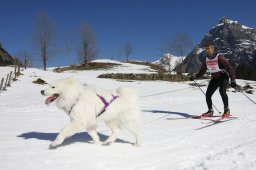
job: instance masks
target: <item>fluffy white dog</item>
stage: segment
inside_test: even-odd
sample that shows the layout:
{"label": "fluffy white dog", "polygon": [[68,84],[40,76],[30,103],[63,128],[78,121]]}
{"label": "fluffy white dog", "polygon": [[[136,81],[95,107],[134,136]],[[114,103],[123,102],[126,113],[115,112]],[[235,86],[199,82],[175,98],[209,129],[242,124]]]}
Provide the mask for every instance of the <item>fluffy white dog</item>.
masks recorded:
{"label": "fluffy white dog", "polygon": [[139,146],[141,144],[140,135],[140,115],[141,113],[138,104],[138,98],[135,91],[133,89],[125,87],[120,87],[114,91],[103,91],[105,90],[98,91],[88,86],[81,84],[72,78],[57,80],[50,84],[48,89],[40,91],[42,95],[50,96],[45,100],[45,104],[49,104],[55,100],[58,108],[63,110],[67,113],[70,118],[70,123],[65,126],[60,132],[55,140],[51,143],[50,147],[54,148],[61,144],[64,140],[82,129],[86,129],[88,133],[92,138],[95,144],[99,144],[100,140],[98,135],[96,131],[97,121],[104,121],[108,127],[109,126],[112,131],[112,135],[106,139],[103,143],[104,145],[110,144],[115,141],[122,127],[124,126],[134,135],[136,139],[135,146]]}

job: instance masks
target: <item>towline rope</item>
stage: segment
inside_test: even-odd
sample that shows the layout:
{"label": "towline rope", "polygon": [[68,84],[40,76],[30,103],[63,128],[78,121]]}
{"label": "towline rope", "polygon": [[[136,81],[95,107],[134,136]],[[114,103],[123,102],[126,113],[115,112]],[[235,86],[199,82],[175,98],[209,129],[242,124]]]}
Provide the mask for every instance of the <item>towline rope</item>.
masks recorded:
{"label": "towline rope", "polygon": [[191,87],[189,87],[175,90],[163,92],[149,95],[141,96],[142,97],[147,97],[159,95],[169,93],[175,92],[187,89],[191,88],[195,88],[193,86]]}

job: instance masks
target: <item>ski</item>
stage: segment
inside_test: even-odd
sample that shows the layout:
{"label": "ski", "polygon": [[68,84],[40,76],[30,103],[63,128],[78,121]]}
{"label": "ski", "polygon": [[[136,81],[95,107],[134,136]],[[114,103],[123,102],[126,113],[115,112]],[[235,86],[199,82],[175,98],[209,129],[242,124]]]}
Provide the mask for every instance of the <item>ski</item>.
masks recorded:
{"label": "ski", "polygon": [[218,117],[220,116],[215,116],[207,117],[209,116],[204,116],[200,115],[202,116],[196,116],[186,117],[172,118],[167,118],[167,120],[181,120],[194,119],[200,119],[207,118]]}
{"label": "ski", "polygon": [[167,118],[167,120],[179,120],[192,119],[199,119],[203,117],[201,116],[193,116],[189,117],[185,117],[173,118]]}
{"label": "ski", "polygon": [[221,117],[217,119],[212,120],[208,122],[203,122],[201,123],[208,124],[213,123],[214,124],[222,122],[224,120],[232,118],[236,118],[231,116],[233,115],[229,115],[228,117]]}

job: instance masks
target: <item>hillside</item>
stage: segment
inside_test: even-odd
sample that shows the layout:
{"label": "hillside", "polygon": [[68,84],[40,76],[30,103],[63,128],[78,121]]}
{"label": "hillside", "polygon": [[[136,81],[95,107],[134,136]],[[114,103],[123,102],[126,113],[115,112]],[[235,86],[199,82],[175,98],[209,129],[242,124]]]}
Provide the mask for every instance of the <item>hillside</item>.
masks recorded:
{"label": "hillside", "polygon": [[[26,170],[30,169],[43,170],[54,170],[58,169],[65,170],[121,170],[154,170],[190,170],[194,169],[221,170],[256,170],[256,140],[255,135],[256,127],[255,110],[256,106],[240,93],[234,93],[232,89],[228,90],[231,112],[234,118],[212,125],[211,120],[217,118],[197,120],[166,120],[166,118],[182,118],[201,114],[207,110],[204,95],[197,87],[191,86],[189,81],[182,82],[150,81],[131,81],[123,82],[110,79],[100,79],[96,76],[105,73],[144,73],[151,70],[145,66],[130,64],[124,64],[119,62],[117,67],[107,70],[68,71],[61,73],[30,68],[23,71],[23,75],[17,81],[13,82],[10,88],[6,91],[0,92],[0,169],[7,170]],[[72,76],[82,83],[87,83],[95,88],[112,89],[122,86],[137,88],[140,98],[139,104],[142,112],[141,129],[143,143],[141,147],[135,147],[130,144],[134,142],[133,136],[125,130],[121,132],[116,142],[109,146],[94,145],[90,143],[91,139],[85,131],[75,134],[65,141],[63,145],[53,150],[49,150],[49,145],[56,137],[61,128],[70,121],[68,117],[63,111],[57,109],[54,103],[48,106],[44,104],[45,98],[39,92],[48,86],[31,83],[39,77],[47,82]],[[101,122],[97,128],[101,141],[110,135],[110,130]],[[221,99],[217,91],[213,98],[213,102],[219,110],[223,111]],[[255,93],[256,81],[250,81],[238,80],[237,83],[243,86],[249,84]],[[246,94],[251,98],[256,102],[256,94]],[[207,84],[209,80],[199,80],[199,84]],[[206,86],[202,86],[202,90],[206,91]],[[219,115],[215,110],[215,116]]]}
{"label": "hillside", "polygon": [[0,66],[13,65],[14,64],[14,60],[10,54],[3,48],[2,47],[0,44]]}

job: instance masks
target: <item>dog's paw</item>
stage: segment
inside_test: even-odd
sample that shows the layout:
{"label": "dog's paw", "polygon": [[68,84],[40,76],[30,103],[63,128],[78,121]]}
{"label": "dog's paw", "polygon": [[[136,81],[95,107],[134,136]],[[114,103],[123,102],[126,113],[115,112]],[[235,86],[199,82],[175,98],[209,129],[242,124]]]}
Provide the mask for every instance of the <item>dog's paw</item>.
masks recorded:
{"label": "dog's paw", "polygon": [[103,144],[99,141],[97,142],[93,141],[89,141],[88,143],[96,145],[101,145]]}
{"label": "dog's paw", "polygon": [[49,148],[48,149],[52,150],[57,149],[58,146],[55,146],[49,145]]}
{"label": "dog's paw", "polygon": [[102,146],[109,146],[113,143],[103,143]]}
{"label": "dog's paw", "polygon": [[53,141],[50,145],[50,147],[56,147],[61,144],[61,143],[57,141]]}
{"label": "dog's paw", "polygon": [[102,145],[102,143],[100,142],[93,142],[94,145]]}
{"label": "dog's paw", "polygon": [[140,143],[134,143],[133,146],[138,147],[142,146],[141,145]]}
{"label": "dog's paw", "polygon": [[103,144],[104,146],[108,146],[112,144],[113,142],[108,141],[104,141]]}

